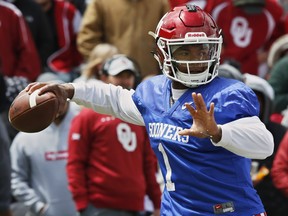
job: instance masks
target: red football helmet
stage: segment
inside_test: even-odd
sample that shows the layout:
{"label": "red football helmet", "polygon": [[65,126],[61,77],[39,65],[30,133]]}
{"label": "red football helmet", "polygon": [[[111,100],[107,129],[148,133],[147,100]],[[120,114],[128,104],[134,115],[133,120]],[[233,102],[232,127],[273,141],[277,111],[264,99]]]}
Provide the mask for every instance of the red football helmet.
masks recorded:
{"label": "red football helmet", "polygon": [[183,84],[188,87],[195,87],[210,82],[217,76],[222,43],[222,37],[216,24],[212,17],[197,6],[189,4],[185,6],[176,7],[164,15],[158,24],[155,33],[149,33],[156,39],[157,51],[154,56],[156,60],[157,60],[162,71],[167,77]]}

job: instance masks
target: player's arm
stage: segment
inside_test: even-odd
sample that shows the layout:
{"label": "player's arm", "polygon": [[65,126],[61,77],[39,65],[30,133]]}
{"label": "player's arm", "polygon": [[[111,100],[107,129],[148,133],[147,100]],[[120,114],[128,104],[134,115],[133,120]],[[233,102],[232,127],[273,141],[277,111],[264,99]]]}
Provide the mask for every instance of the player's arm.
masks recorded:
{"label": "player's arm", "polygon": [[91,108],[97,112],[103,114],[107,114],[112,115],[125,121],[131,123],[138,125],[144,125],[143,119],[132,99],[132,95],[134,94],[134,90],[129,90],[121,88],[123,87],[112,85],[113,84],[97,83],[97,86],[93,83],[88,83],[84,85],[79,83],[72,83],[74,90],[74,94],[72,100],[78,104],[83,105],[86,107]]}
{"label": "player's arm", "polygon": [[276,188],[277,188],[282,192],[283,192],[286,197],[288,197],[288,165],[287,167],[288,161],[288,132],[286,132],[286,133],[280,144],[275,156],[275,157],[271,171],[271,177]]}
{"label": "player's arm", "polygon": [[126,90],[119,86],[115,86],[111,84],[99,83],[68,83],[64,84],[46,83],[42,83],[36,82],[28,85],[25,90],[29,92],[30,94],[39,88],[39,96],[47,92],[53,92],[57,97],[59,101],[59,114],[63,113],[66,101],[70,99],[78,104],[92,109],[99,113],[112,115],[123,120],[124,121],[138,125],[144,125],[144,121],[139,111],[133,101],[132,96],[135,90]]}

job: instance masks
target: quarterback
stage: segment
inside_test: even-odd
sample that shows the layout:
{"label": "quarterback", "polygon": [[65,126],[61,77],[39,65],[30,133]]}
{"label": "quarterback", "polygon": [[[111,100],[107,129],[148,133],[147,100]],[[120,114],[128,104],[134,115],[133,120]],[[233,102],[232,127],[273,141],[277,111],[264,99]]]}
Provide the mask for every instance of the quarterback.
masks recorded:
{"label": "quarterback", "polygon": [[[273,137],[258,117],[259,109],[257,98],[253,91],[242,82],[217,76],[222,42],[220,31],[211,16],[195,5],[187,5],[174,8],[161,19],[153,35],[157,45],[157,50],[154,55],[163,73],[144,81],[134,90],[125,90],[120,87],[106,84],[82,84],[68,83],[59,85],[44,83],[33,83],[27,86],[26,90],[30,93],[40,88],[40,94],[51,90],[58,96],[60,104],[64,104],[67,99],[93,109],[97,112],[111,114],[127,122],[145,126],[150,139],[150,143],[158,159],[165,183],[161,206],[161,215],[177,216],[178,215],[187,216],[206,215],[245,216],[266,215],[263,205],[252,184],[250,175],[251,159],[263,159],[271,155],[273,151]],[[62,105],[58,110],[62,113]]]}

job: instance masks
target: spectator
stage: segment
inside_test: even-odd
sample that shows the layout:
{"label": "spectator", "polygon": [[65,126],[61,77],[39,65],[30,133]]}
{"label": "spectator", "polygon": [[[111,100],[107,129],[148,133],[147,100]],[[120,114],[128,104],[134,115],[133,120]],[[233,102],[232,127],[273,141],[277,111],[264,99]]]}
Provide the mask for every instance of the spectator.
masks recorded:
{"label": "spectator", "polygon": [[[276,68],[273,68],[274,66],[281,58],[286,56],[288,52],[288,34],[285,34],[277,39],[272,45],[269,51],[268,56],[268,60],[267,60],[270,71],[268,78],[268,80],[274,89],[276,98],[275,101],[274,113],[272,114],[271,119],[272,120],[279,123],[283,123],[284,126],[288,128],[288,122],[286,123],[285,124],[286,119],[284,116],[288,117],[285,107],[287,106],[284,104],[288,102],[288,100],[285,100],[285,96],[283,97],[285,94],[286,85],[282,85],[287,82],[281,79],[286,77],[281,77],[280,81],[279,78],[278,74],[280,73],[281,76],[286,74],[287,73],[280,72],[275,73],[275,70],[277,68],[276,72],[277,71],[286,71],[284,66],[284,69],[282,65],[280,69],[278,65]],[[272,71],[273,72],[273,76],[271,78],[271,76]]]}
{"label": "spectator", "polygon": [[280,5],[274,0],[234,0],[230,1],[225,1],[219,4],[213,9],[211,13],[217,23],[222,30],[224,39],[223,48],[221,56],[221,61],[223,62],[230,59],[241,63],[240,67],[240,71],[260,76],[261,77],[266,78],[268,70],[267,63],[267,54],[270,46],[277,38],[284,34],[284,26],[283,24],[284,12]]}
{"label": "spectator", "polygon": [[9,148],[11,143],[8,134],[7,129],[3,123],[2,117],[0,115],[0,144],[1,142],[0,149],[0,167],[1,171],[0,186],[0,216],[12,216],[10,209],[11,200],[10,177],[11,172],[10,163]]}
{"label": "spectator", "polygon": [[[275,102],[274,111],[282,116],[282,113],[287,109],[288,103],[287,94],[288,96],[288,89],[287,82],[288,78],[287,74],[288,60],[288,56],[284,56],[286,57],[281,58],[272,68],[269,80],[268,80],[275,92],[276,97],[275,98]],[[279,121],[282,121],[282,117],[281,120]]]}
{"label": "spectator", "polygon": [[[65,108],[65,112],[57,118],[55,120],[49,127],[38,133],[18,133],[12,143],[10,150],[11,154],[12,172],[12,193],[16,200],[26,205],[29,209],[29,213],[33,215],[58,216],[76,216],[77,212],[74,205],[71,194],[68,189],[68,183],[65,170],[68,154],[68,133],[72,119],[76,114],[74,109],[66,103]],[[39,77],[39,81],[48,79],[46,78],[51,76],[44,74]]]}
{"label": "spectator", "polygon": [[[4,124],[4,122],[1,115],[0,116],[0,168],[1,172],[0,185],[0,216],[12,216],[10,209],[11,197],[11,183],[10,185],[11,168],[9,151],[10,145],[10,139],[8,135],[7,129]],[[5,85],[6,85],[2,75],[0,72],[0,113],[2,113],[4,109],[5,111],[5,106],[4,101],[6,100],[6,96],[5,94],[6,90]]]}
{"label": "spectator", "polygon": [[28,25],[35,43],[37,49],[41,60],[42,66],[42,73],[47,67],[47,59],[51,50],[52,36],[48,22],[46,17],[45,14],[40,6],[33,0],[6,0],[12,2],[22,13]]}
{"label": "spectator", "polygon": [[[150,146],[148,137],[144,127],[137,126],[123,121],[110,115],[100,114],[88,109],[84,109],[80,113],[73,121],[71,126],[69,138],[69,153],[67,169],[69,183],[69,187],[73,195],[77,208],[81,215],[124,216],[132,216],[144,210],[144,198],[146,190],[156,209],[154,216],[159,215],[161,191],[159,185],[156,180],[157,165],[155,156]],[[123,88],[130,89],[134,86],[135,79],[139,72],[132,61],[124,55],[115,55],[107,60],[101,69],[100,80],[106,83],[122,86]]]}
{"label": "spectator", "polygon": [[272,181],[271,175],[270,173],[276,152],[277,152],[279,145],[285,138],[287,131],[285,127],[278,123],[270,121],[270,116],[272,112],[273,103],[274,97],[274,93],[273,89],[267,81],[255,75],[248,74],[244,74],[244,79],[246,84],[254,91],[257,96],[260,103],[260,118],[265,124],[268,130],[272,133],[274,140],[274,153],[269,157],[264,160],[253,160],[252,164],[255,166],[255,175],[252,176],[253,182],[258,193],[262,201],[268,216],[283,216],[287,215],[288,209],[288,199],[284,197],[281,193],[275,186]]}
{"label": "spectator", "polygon": [[154,34],[158,50],[157,55],[161,69],[164,75],[155,76],[142,82],[135,90],[126,90],[111,84],[103,84],[69,83],[60,85],[43,83],[31,83],[26,89],[30,94],[38,88],[40,95],[46,92],[54,92],[59,100],[59,113],[62,113],[63,105],[68,99],[91,108],[98,112],[114,116],[128,122],[140,125],[145,125],[150,139],[150,143],[157,157],[164,180],[165,186],[161,200],[161,215],[201,215],[210,216],[223,213],[227,215],[265,215],[264,208],[256,191],[253,187],[250,174],[251,166],[251,159],[264,159],[273,153],[273,137],[258,117],[259,111],[259,104],[256,96],[252,90],[243,83],[236,80],[217,77],[222,39],[220,31],[212,17],[195,5],[187,5],[187,7],[178,7],[171,11],[162,18]]}
{"label": "spectator", "polygon": [[85,82],[91,80],[95,81],[95,79],[100,79],[100,75],[99,71],[101,68],[104,61],[108,58],[109,58],[118,53],[118,50],[115,46],[105,43],[101,44],[99,44],[95,46],[89,56],[89,58],[87,62],[84,66],[83,71],[80,77],[75,80],[74,81],[74,82],[85,81]]}
{"label": "spectator", "polygon": [[82,18],[80,13],[74,6],[74,5],[67,1],[55,0],[34,0],[39,4],[45,12],[47,17],[53,41],[50,46],[52,47],[48,59],[48,67],[47,71],[52,71],[58,75],[61,80],[70,81],[74,79],[79,76],[79,67],[82,62],[82,58],[76,47],[76,37],[79,29],[80,23]]}
{"label": "spectator", "polygon": [[[6,101],[5,108],[1,114],[1,117],[11,140],[12,140],[18,131],[11,127],[8,120],[8,109],[10,104],[18,94],[22,90],[27,86],[29,82],[36,80],[41,71],[41,63],[32,37],[29,29],[20,11],[13,4],[0,0],[0,51],[1,73],[5,81],[6,91],[5,89]],[[3,104],[5,101],[1,101]]]}
{"label": "spectator", "polygon": [[128,56],[136,60],[140,67],[142,77],[152,74],[159,74],[159,69],[150,51],[155,51],[155,46],[151,37],[147,34],[151,29],[155,29],[156,26],[161,17],[170,9],[167,0],[154,0],[152,5],[150,0],[143,0],[139,1],[129,0],[114,0],[110,1],[102,0],[92,0],[88,5],[85,12],[77,39],[78,49],[86,60],[87,60],[90,53],[95,46],[100,43],[108,43],[118,48],[119,52]]}
{"label": "spectator", "polygon": [[[288,88],[287,84],[288,78],[287,70],[288,66],[288,57],[287,53],[288,49],[288,38],[286,34],[274,42],[269,53],[269,60],[271,68],[268,81],[271,85],[273,88],[275,93],[274,106],[274,112],[282,116],[275,121],[281,122],[283,116],[282,112],[287,109],[288,103]],[[274,117],[275,119],[275,114]]]}
{"label": "spectator", "polygon": [[35,81],[39,75],[41,70],[41,66],[38,54],[32,37],[29,29],[20,11],[13,4],[0,0],[0,23],[1,21],[0,30],[0,57],[2,64],[2,72],[4,76],[11,77],[17,76],[18,77],[23,77],[29,81]]}
{"label": "spectator", "polygon": [[[275,185],[283,194],[286,198],[287,200],[288,198],[288,177],[287,173],[288,161],[288,134],[286,134],[282,142],[281,142],[275,157],[272,168],[271,173],[272,178]],[[287,214],[287,210],[286,212],[285,216]]]}
{"label": "spectator", "polygon": [[272,69],[276,62],[283,57],[288,53],[288,34],[285,34],[277,39],[271,46],[268,53],[267,63],[270,69]]}
{"label": "spectator", "polygon": [[[106,59],[112,57],[113,55],[118,53],[118,49],[114,46],[109,44],[103,43],[105,44],[100,44],[96,45],[90,54],[88,62],[82,65],[82,71],[80,76],[76,78],[73,82],[77,83],[78,82],[84,82],[88,83],[92,82],[94,83],[98,81],[100,82],[100,74],[99,70],[101,69],[102,65]],[[73,103],[71,104],[80,110],[81,110],[82,106],[78,106],[77,104]]]}

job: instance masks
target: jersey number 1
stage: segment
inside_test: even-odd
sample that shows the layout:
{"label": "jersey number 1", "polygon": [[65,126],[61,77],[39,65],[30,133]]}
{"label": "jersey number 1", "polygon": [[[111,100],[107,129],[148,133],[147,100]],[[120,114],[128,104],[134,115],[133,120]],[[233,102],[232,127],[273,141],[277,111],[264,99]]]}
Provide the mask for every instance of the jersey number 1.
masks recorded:
{"label": "jersey number 1", "polygon": [[164,161],[166,169],[166,177],[165,175],[166,185],[167,191],[175,191],[175,184],[171,181],[172,171],[167,155],[164,149],[162,144],[160,142],[158,148],[158,149],[162,154]]}

